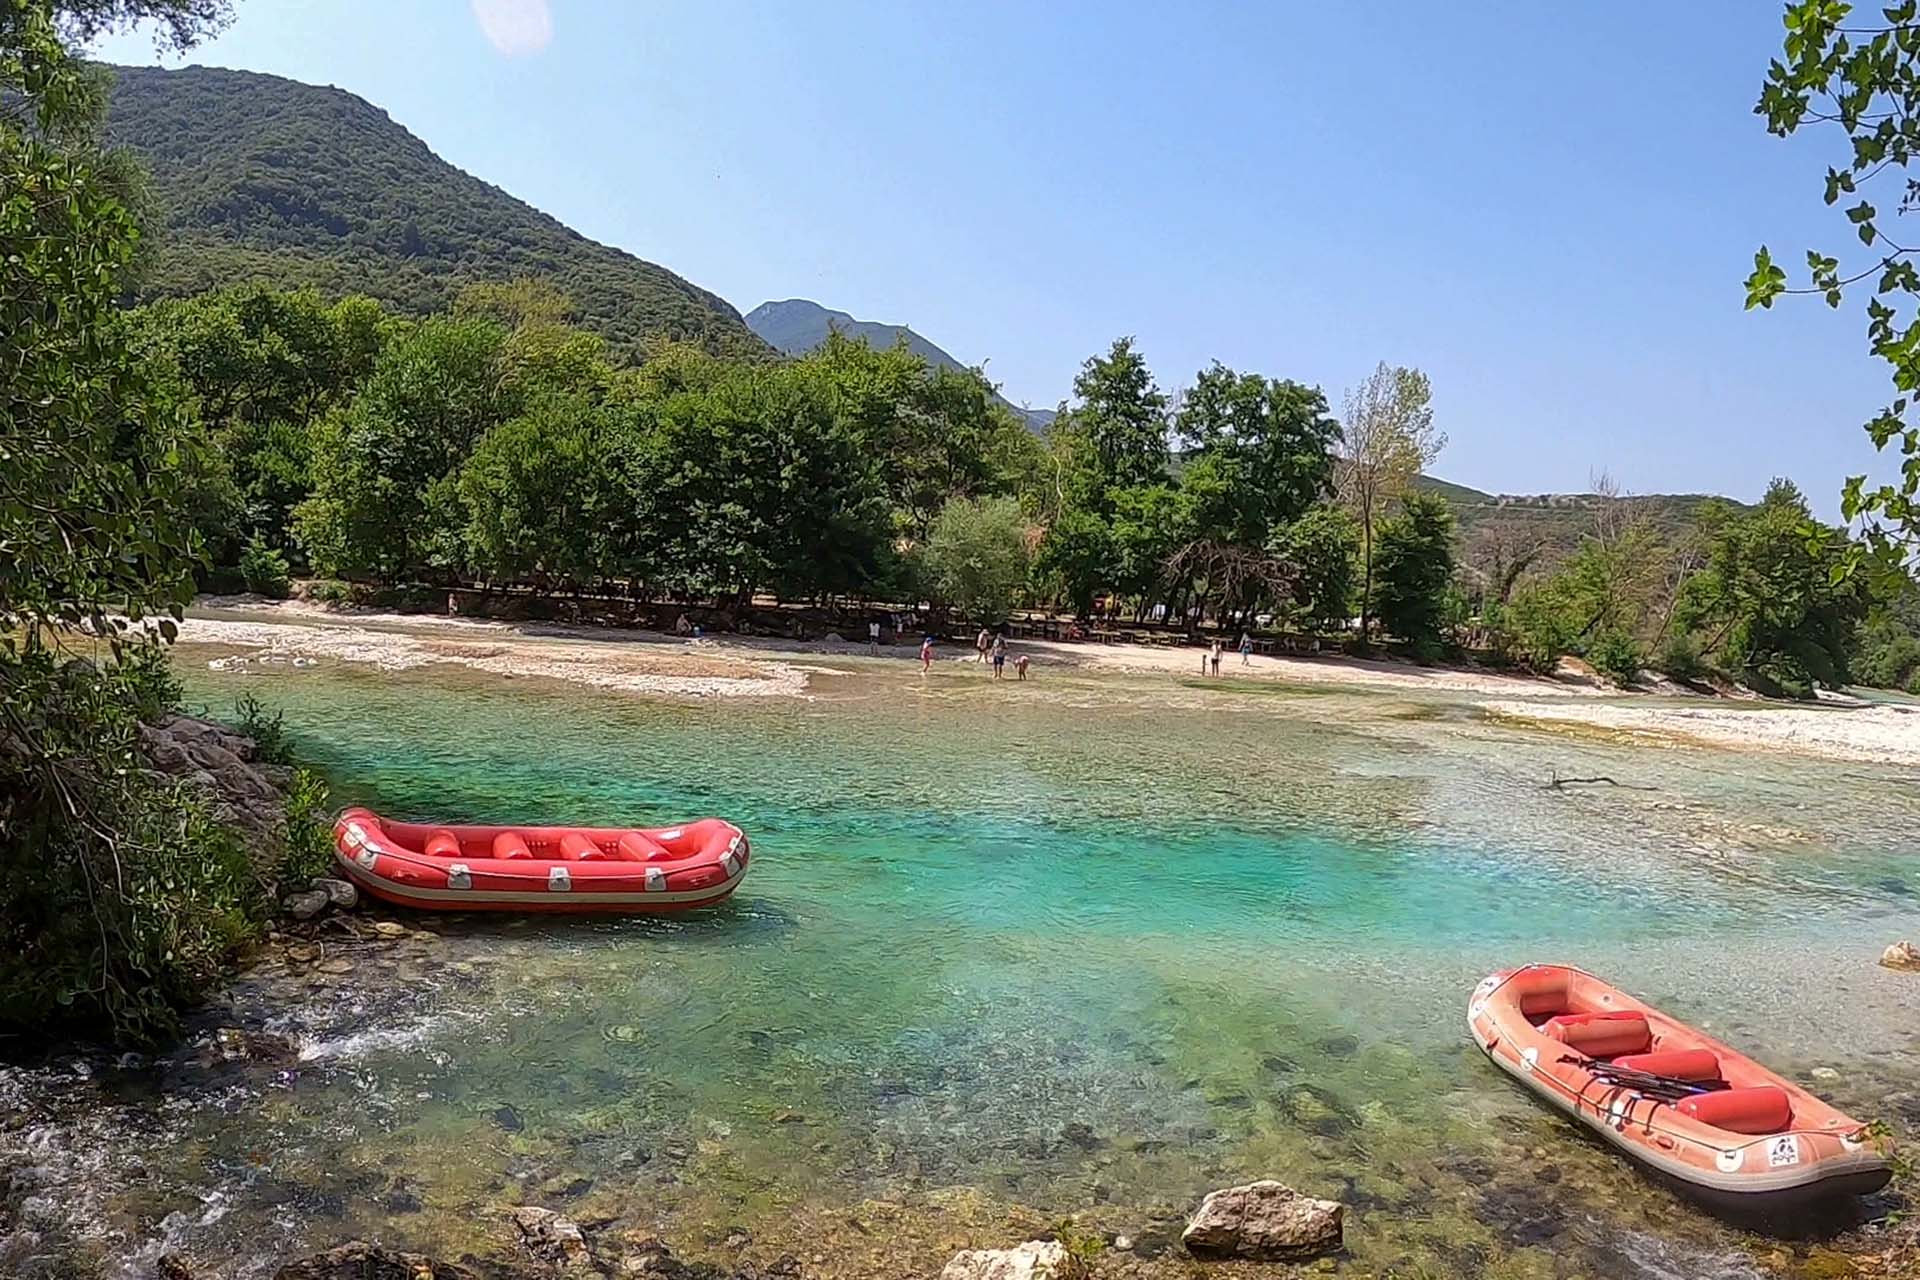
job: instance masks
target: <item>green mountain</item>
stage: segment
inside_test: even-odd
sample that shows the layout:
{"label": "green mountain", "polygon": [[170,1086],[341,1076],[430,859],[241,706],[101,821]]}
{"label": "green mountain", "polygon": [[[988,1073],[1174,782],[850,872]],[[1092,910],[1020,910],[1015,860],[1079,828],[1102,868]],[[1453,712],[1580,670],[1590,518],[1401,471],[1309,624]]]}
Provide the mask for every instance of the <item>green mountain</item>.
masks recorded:
{"label": "green mountain", "polygon": [[[831,333],[836,332],[850,338],[863,339],[876,348],[889,348],[904,341],[909,350],[936,367],[962,369],[963,363],[909,327],[857,319],[846,312],[829,309],[805,298],[764,302],[745,315],[745,324],[764,341],[783,354],[801,355],[823,344]],[[1056,414],[1052,409],[1028,409],[1015,406],[1002,397],[1000,401],[1037,430],[1048,424]]]}
{"label": "green mountain", "polygon": [[545,276],[573,297],[579,321],[630,352],[649,334],[696,341],[721,354],[764,354],[767,350],[725,300],[650,262],[588,239],[496,187],[449,164],[380,109],[351,93],[256,73],[201,67],[174,70],[116,67],[107,120],[110,141],[138,152],[149,168],[165,242],[138,298],[185,295],[244,281],[316,286],[329,293],[361,292],[414,313],[443,309],[467,282]]}

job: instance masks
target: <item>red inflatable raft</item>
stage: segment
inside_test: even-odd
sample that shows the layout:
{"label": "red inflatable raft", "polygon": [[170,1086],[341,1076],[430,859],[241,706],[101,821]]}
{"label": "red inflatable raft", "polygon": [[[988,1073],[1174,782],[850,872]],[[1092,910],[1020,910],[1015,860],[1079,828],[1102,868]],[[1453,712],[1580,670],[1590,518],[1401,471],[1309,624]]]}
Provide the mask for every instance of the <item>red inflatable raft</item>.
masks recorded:
{"label": "red inflatable raft", "polygon": [[1729,1047],[1578,969],[1554,965],[1531,965],[1490,975],[1474,990],[1467,1014],[1472,1037],[1494,1062],[1527,1087],[1648,1167],[1723,1208],[1767,1211],[1877,1190],[1890,1180],[1889,1160],[1860,1123]]}
{"label": "red inflatable raft", "polygon": [[429,910],[484,910],[650,914],[688,910],[720,902],[738,888],[749,863],[749,842],[738,827],[712,817],[674,828],[648,829],[467,826],[393,822],[360,807],[344,810],[335,823],[336,859],[345,875],[364,891],[388,903]]}

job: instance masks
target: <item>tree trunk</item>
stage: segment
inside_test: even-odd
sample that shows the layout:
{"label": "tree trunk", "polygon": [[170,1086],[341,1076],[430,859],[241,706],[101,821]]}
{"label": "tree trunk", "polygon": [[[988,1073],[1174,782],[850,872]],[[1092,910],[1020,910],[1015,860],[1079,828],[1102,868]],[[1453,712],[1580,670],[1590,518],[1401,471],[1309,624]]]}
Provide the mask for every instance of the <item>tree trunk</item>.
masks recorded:
{"label": "tree trunk", "polygon": [[1363,595],[1361,605],[1361,617],[1360,638],[1362,650],[1370,644],[1372,563],[1372,505],[1369,500],[1363,506]]}

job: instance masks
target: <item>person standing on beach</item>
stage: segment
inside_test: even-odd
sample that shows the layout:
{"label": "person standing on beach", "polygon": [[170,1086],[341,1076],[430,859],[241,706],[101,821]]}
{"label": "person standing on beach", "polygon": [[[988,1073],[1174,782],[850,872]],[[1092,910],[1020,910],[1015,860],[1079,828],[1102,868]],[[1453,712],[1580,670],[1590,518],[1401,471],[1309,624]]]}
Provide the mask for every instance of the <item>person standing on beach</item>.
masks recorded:
{"label": "person standing on beach", "polygon": [[1252,639],[1248,632],[1242,631],[1239,643],[1239,651],[1243,666],[1250,666],[1250,657],[1253,647]]}
{"label": "person standing on beach", "polygon": [[983,627],[976,638],[977,661],[984,664],[987,660],[993,638],[989,630]]}
{"label": "person standing on beach", "polygon": [[1002,678],[1006,654],[1006,645],[1004,635],[993,639],[991,651],[994,678],[997,680]]}
{"label": "person standing on beach", "polygon": [[1027,677],[1029,662],[1028,654],[1023,653],[1016,657],[1014,663],[1018,680],[1025,681]]}
{"label": "person standing on beach", "polygon": [[1220,668],[1224,646],[1222,641],[1216,638],[1212,643],[1210,651],[1210,659],[1211,675],[1216,676],[1220,675]]}
{"label": "person standing on beach", "polygon": [[934,640],[932,634],[928,634],[923,637],[923,641],[920,651],[920,657],[923,674],[929,674],[934,652]]}
{"label": "person standing on beach", "polygon": [[881,626],[879,620],[870,620],[868,626],[870,649],[874,655],[878,655],[880,646]]}

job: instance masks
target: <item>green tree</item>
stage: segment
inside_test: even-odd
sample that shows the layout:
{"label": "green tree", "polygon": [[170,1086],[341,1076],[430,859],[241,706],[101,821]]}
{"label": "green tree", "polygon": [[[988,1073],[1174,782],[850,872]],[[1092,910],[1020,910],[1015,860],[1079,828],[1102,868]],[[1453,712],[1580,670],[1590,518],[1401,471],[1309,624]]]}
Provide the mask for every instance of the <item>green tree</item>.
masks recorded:
{"label": "green tree", "polygon": [[1165,478],[1169,461],[1167,399],[1157,386],[1143,357],[1135,350],[1131,336],[1116,339],[1107,355],[1088,358],[1073,384],[1078,403],[1054,422],[1053,432],[1077,434],[1088,443],[1095,478],[1100,491],[1115,487],[1152,484]]}
{"label": "green tree", "polygon": [[543,397],[524,414],[487,431],[461,465],[457,491],[466,518],[464,536],[467,561],[482,577],[495,580],[532,581],[537,587],[582,586],[611,567],[607,537],[615,509],[608,499],[612,476],[594,405],[583,396],[555,394]]}
{"label": "green tree", "polygon": [[1786,137],[1809,125],[1826,125],[1844,135],[1845,145],[1825,174],[1824,199],[1829,206],[1844,205],[1847,222],[1866,252],[1859,261],[1843,265],[1839,255],[1807,250],[1805,284],[1794,288],[1766,246],[1758,250],[1747,286],[1747,307],[1769,307],[1782,293],[1817,294],[1836,309],[1852,287],[1870,280],[1866,310],[1870,351],[1888,365],[1895,397],[1865,428],[1878,450],[1896,444],[1902,459],[1897,480],[1873,486],[1863,475],[1848,479],[1841,498],[1844,519],[1859,520],[1883,576],[1897,581],[1901,557],[1920,546],[1920,427],[1913,422],[1920,385],[1920,273],[1913,260],[1918,250],[1893,240],[1883,229],[1881,203],[1903,213],[1920,201],[1920,182],[1907,173],[1920,145],[1920,27],[1915,0],[1904,0],[1881,9],[1879,19],[1855,15],[1853,6],[1840,0],[1791,0],[1784,9],[1783,56],[1770,64],[1756,110],[1773,134]]}
{"label": "green tree", "polygon": [[490,320],[435,317],[391,338],[377,359],[365,388],[351,407],[324,420],[314,432],[312,467],[313,493],[295,512],[295,529],[317,568],[328,576],[373,576],[394,582],[459,563],[462,519],[452,494],[460,466],[485,432],[519,413],[525,388],[505,377],[506,331]]}
{"label": "green tree", "polygon": [[1036,558],[1035,569],[1051,581],[1079,618],[1087,618],[1102,586],[1111,579],[1115,556],[1109,523],[1094,512],[1083,508],[1070,508],[1056,515],[1046,530]]}
{"label": "green tree", "polygon": [[1742,515],[1721,504],[1706,512],[1707,550],[1705,566],[1687,584],[1676,618],[1680,628],[1703,635],[1702,649],[1732,673],[1764,692],[1806,693],[1816,685],[1837,687],[1847,682],[1859,624],[1868,614],[1870,602],[1863,580],[1844,571],[1850,545],[1843,531],[1816,525],[1801,493],[1789,481],[1775,480],[1758,507]]}
{"label": "green tree", "polygon": [[131,317],[143,353],[163,363],[178,385],[189,412],[198,419],[220,467],[207,483],[209,493],[230,479],[239,513],[222,503],[203,523],[215,564],[233,564],[239,548],[254,534],[277,548],[289,546],[291,509],[308,495],[312,425],[326,412],[350,402],[371,369],[387,319],[377,304],[358,296],[329,304],[312,290],[290,293],[249,286],[143,307]]}
{"label": "green tree", "polygon": [[1350,619],[1355,588],[1355,566],[1360,553],[1360,535],[1355,517],[1343,508],[1329,504],[1315,505],[1297,519],[1275,531],[1268,543],[1268,553],[1291,566],[1296,574],[1291,603],[1303,622],[1317,630],[1343,629]]}
{"label": "green tree", "polygon": [[1910,576],[1905,582],[1896,584],[1891,598],[1875,611],[1861,631],[1859,639],[1859,656],[1852,672],[1858,682],[1871,687],[1920,690],[1920,588]]}
{"label": "green tree", "polygon": [[925,545],[924,563],[928,579],[938,599],[958,607],[965,616],[984,624],[1006,620],[1026,582],[1030,557],[1029,527],[1017,501],[1006,497],[975,499],[959,497],[948,500],[933,523]]}
{"label": "green tree", "polygon": [[1364,382],[1347,393],[1340,450],[1335,467],[1339,495],[1359,521],[1361,537],[1361,641],[1368,642],[1375,598],[1376,531],[1395,501],[1407,493],[1414,480],[1445,446],[1445,436],[1433,427],[1430,384],[1425,374],[1414,368],[1392,367],[1382,362]]}
{"label": "green tree", "polygon": [[658,500],[661,510],[672,513],[671,529],[659,556],[683,589],[743,598],[761,586],[799,599],[852,590],[876,578],[889,547],[889,511],[880,465],[862,433],[837,413],[832,399],[806,371],[793,365],[767,367],[743,365],[730,368],[704,390],[676,392],[659,406]]}
{"label": "green tree", "polygon": [[1387,632],[1408,642],[1417,654],[1431,657],[1441,645],[1449,589],[1453,579],[1455,526],[1449,505],[1438,495],[1414,492],[1404,498],[1401,512],[1380,528],[1373,587],[1374,610]]}
{"label": "green tree", "polygon": [[995,397],[994,387],[979,370],[934,369],[902,343],[882,351],[836,332],[799,362],[804,377],[817,378],[838,413],[886,463],[882,473],[899,532],[909,539],[923,539],[949,498],[1004,492],[1019,478],[1007,472],[1018,466],[1031,435]]}
{"label": "green tree", "polygon": [[1104,569],[1108,585],[1127,595],[1145,598],[1163,581],[1171,558],[1196,535],[1190,503],[1183,489],[1164,482],[1155,484],[1124,487],[1109,491],[1112,515],[1108,525],[1107,551],[1110,558]]}
{"label": "green tree", "polygon": [[1341,432],[1319,390],[1293,382],[1234,372],[1217,362],[1198,374],[1192,387],[1183,394],[1173,424],[1191,462],[1210,462],[1224,482],[1218,488],[1219,499],[1194,514],[1199,527],[1218,540],[1256,547],[1264,544],[1276,529],[1297,519],[1329,492],[1335,444]]}

